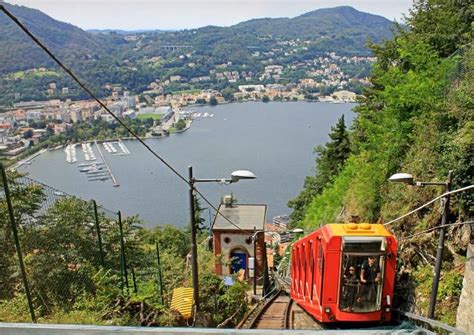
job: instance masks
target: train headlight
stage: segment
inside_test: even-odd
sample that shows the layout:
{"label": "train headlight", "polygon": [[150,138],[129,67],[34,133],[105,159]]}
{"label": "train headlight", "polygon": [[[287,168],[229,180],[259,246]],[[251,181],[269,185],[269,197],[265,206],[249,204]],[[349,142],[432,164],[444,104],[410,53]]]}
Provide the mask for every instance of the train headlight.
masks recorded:
{"label": "train headlight", "polygon": [[391,311],[390,305],[389,307],[388,305],[385,309],[385,313],[386,311],[387,313]]}
{"label": "train headlight", "polygon": [[329,314],[331,311],[332,310],[328,307],[325,308],[325,313]]}

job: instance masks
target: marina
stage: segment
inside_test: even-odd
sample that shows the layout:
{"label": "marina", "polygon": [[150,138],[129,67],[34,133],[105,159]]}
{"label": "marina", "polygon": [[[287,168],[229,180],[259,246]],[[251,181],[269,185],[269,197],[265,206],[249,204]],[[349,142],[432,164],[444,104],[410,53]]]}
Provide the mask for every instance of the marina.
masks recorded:
{"label": "marina", "polygon": [[[108,172],[111,179],[112,179],[113,187],[117,187],[120,186],[117,181],[110,168],[106,161],[104,156],[97,141],[93,142],[95,143],[97,149]],[[110,149],[110,146],[109,147]]]}
{"label": "marina", "polygon": [[[98,142],[94,141],[98,153],[99,153],[101,161],[98,161],[91,142],[80,143],[85,161],[77,165],[78,171],[86,176],[88,181],[103,181],[111,179],[114,187],[120,186],[117,181],[105,159],[105,157]],[[105,141],[101,143],[106,152],[114,156],[131,155],[130,151],[123,141],[119,139],[118,141]],[[78,162],[79,160],[77,156],[76,146],[80,144],[70,144],[65,147],[64,151],[66,156],[66,162],[72,164]],[[22,164],[23,166],[31,163],[25,160]]]}

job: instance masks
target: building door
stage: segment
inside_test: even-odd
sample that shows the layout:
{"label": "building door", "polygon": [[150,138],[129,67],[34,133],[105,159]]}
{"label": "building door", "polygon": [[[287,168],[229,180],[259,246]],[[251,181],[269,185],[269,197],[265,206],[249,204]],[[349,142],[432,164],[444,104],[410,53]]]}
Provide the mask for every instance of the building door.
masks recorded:
{"label": "building door", "polygon": [[247,257],[245,252],[241,250],[234,250],[236,251],[232,251],[230,256],[231,256],[232,261],[231,266],[231,273],[235,273],[240,272],[238,271],[242,269],[245,271],[247,267]]}

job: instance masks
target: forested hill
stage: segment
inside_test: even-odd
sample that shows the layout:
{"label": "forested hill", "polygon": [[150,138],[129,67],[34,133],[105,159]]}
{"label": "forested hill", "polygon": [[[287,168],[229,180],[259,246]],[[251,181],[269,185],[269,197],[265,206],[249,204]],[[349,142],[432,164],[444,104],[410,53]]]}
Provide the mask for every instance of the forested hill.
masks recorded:
{"label": "forested hill", "polygon": [[[316,10],[294,18],[258,19],[248,21],[229,27],[205,27],[197,29],[168,32],[161,31],[143,32],[130,32],[127,36],[136,36],[127,42],[124,33],[110,32],[104,33],[88,32],[72,25],[58,21],[35,9],[3,3],[7,9],[15,15],[41,40],[60,56],[76,63],[86,63],[113,53],[115,60],[126,60],[136,61],[145,57],[164,56],[162,46],[172,44],[191,45],[195,54],[210,57],[215,56],[210,62],[231,61],[248,61],[251,53],[255,51],[268,51],[286,41],[294,39],[308,40],[308,54],[327,52],[335,52],[339,54],[366,55],[370,52],[366,46],[368,40],[378,42],[391,36],[392,22],[382,17],[361,12],[349,7],[340,7]],[[2,51],[0,55],[0,74],[40,67],[49,67],[52,63],[9,18],[2,14],[0,18],[0,47]]]}
{"label": "forested hill", "polygon": [[309,59],[325,52],[333,52],[346,55],[367,55],[371,53],[367,46],[368,41],[378,42],[391,38],[394,23],[382,17],[358,11],[348,6],[316,10],[294,18],[266,18],[249,20],[229,27],[208,26],[203,28],[164,33],[157,35],[151,34],[142,39],[140,47],[145,54],[151,55],[159,51],[156,47],[163,44],[184,44],[191,45],[197,54],[211,57],[212,62],[232,61],[237,64],[247,64],[251,59],[250,54],[255,51],[270,52],[274,49],[280,49],[289,46],[294,40],[307,42],[307,53],[300,53],[300,57]]}
{"label": "forested hill", "polygon": [[318,38],[322,40],[326,39],[335,43],[341,42],[345,39],[350,40],[357,43],[356,48],[364,50],[367,37],[375,42],[379,42],[384,38],[390,38],[392,34],[391,29],[394,23],[383,17],[358,11],[352,7],[346,6],[332,8],[320,9],[306,13],[294,18],[268,18],[251,20],[237,24],[230,28],[236,32],[252,32],[258,35],[267,35],[285,39],[291,38],[310,39]]}
{"label": "forested hill", "polygon": [[[70,24],[58,21],[39,11],[31,8],[3,3],[6,8],[16,16],[42,41],[62,58],[69,57],[78,61],[96,58],[104,55],[114,46],[123,42],[122,40],[114,35],[107,36],[105,35],[96,36]],[[0,51],[0,74],[33,68],[42,67],[50,67],[52,63],[42,50],[33,44],[30,38],[15,25],[3,12],[0,16]]]}

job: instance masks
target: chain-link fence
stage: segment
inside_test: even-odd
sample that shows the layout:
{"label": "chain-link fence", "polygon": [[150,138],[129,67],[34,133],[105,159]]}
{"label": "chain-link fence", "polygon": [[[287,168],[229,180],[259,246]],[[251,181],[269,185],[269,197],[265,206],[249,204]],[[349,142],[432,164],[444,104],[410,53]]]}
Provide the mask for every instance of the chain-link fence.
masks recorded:
{"label": "chain-link fence", "polygon": [[111,211],[99,205],[94,201],[83,200],[14,172],[8,174],[0,165],[2,176],[0,182],[0,302],[22,295],[27,297],[32,321],[39,315],[49,315],[58,310],[68,311],[76,304],[77,300],[87,295],[94,295],[102,281],[120,290],[122,296],[127,297],[131,291],[138,292],[140,285],[152,285],[158,292],[156,252],[144,252],[139,244],[140,228],[135,217],[123,218],[120,212]]}

